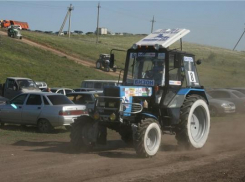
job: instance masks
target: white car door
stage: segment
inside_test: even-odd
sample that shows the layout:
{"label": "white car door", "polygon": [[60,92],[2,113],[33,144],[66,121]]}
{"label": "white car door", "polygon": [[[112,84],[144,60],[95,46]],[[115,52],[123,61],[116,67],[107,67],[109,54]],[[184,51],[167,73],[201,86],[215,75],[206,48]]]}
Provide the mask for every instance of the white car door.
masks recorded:
{"label": "white car door", "polygon": [[37,124],[37,121],[40,114],[42,110],[43,105],[42,102],[41,95],[37,94],[30,94],[28,98],[27,99],[26,103],[23,107],[22,112],[22,122],[24,123],[33,124]]}
{"label": "white car door", "polygon": [[9,123],[21,124],[21,117],[23,106],[25,102],[26,98],[28,94],[21,94],[13,99],[7,104],[2,107],[0,111],[0,117],[2,122]]}

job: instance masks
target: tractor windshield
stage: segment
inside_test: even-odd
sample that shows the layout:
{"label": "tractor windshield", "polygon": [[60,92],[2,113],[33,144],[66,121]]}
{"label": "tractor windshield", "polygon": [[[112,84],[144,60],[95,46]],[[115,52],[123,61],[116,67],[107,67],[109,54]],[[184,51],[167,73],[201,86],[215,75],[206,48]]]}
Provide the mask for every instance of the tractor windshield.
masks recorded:
{"label": "tractor windshield", "polygon": [[127,80],[126,79],[127,85],[144,85],[149,86],[160,85],[164,85],[164,76],[165,68],[164,70],[165,62],[165,53],[158,53],[152,52],[144,53],[139,52],[137,53],[130,53],[130,58],[128,67]]}

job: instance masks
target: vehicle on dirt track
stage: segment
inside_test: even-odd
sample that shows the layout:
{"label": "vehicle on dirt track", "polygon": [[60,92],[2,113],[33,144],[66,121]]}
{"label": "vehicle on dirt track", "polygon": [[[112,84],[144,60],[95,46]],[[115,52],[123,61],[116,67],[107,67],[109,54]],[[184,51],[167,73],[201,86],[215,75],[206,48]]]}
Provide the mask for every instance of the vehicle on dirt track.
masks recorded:
{"label": "vehicle on dirt track", "polygon": [[[127,52],[122,85],[118,86],[109,86],[105,87],[103,92],[104,96],[98,97],[93,118],[89,117],[78,117],[73,124],[70,136],[72,145],[77,148],[86,150],[91,148],[98,143],[106,143],[107,128],[117,131],[121,135],[121,139],[126,142],[133,145],[137,155],[141,157],[151,157],[157,154],[160,147],[162,134],[175,134],[179,145],[185,148],[192,149],[198,149],[203,147],[207,140],[210,129],[210,116],[207,99],[204,88],[200,83],[197,72],[196,65],[201,63],[200,59],[196,62],[194,54],[182,52],[182,40],[180,41],[181,45],[181,50],[173,49],[169,49],[169,46],[190,32],[188,29],[159,29],[154,32],[132,46]],[[111,68],[115,60],[111,59]]]}
{"label": "vehicle on dirt track", "polygon": [[22,36],[19,28],[17,27],[19,26],[11,25],[8,29],[8,36],[14,38],[22,39]]}
{"label": "vehicle on dirt track", "polygon": [[96,68],[98,69],[102,69],[108,72],[110,71],[110,55],[108,54],[100,54],[100,56],[96,63]]}

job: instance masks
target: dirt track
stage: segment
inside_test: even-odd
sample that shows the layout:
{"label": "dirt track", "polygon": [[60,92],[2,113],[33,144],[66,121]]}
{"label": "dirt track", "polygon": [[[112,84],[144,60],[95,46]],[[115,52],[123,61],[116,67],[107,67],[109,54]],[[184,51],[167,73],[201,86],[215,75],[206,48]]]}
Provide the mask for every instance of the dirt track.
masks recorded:
{"label": "dirt track", "polygon": [[164,135],[161,149],[155,157],[148,159],[137,158],[134,150],[125,146],[123,142],[119,140],[118,135],[113,134],[114,138],[110,137],[107,146],[99,147],[92,153],[87,154],[81,153],[74,153],[69,144],[69,137],[67,140],[29,141],[20,140],[10,145],[0,145],[0,182],[26,181],[24,182],[33,181],[236,181],[245,182],[245,122],[236,117],[236,119],[230,118],[225,118],[224,121],[212,123],[211,131],[208,142],[203,149],[196,151],[182,151],[178,150],[174,136]]}
{"label": "dirt track", "polygon": [[[96,69],[95,66],[95,62],[88,61],[82,60],[78,58],[67,54],[47,46],[43,45],[40,44],[32,41],[25,38],[21,39],[23,40],[15,39],[16,41],[20,41],[29,45],[45,50],[52,52],[52,53],[61,57],[66,57],[66,58],[84,66],[92,68],[94,68],[94,70],[106,73],[107,74],[114,76],[118,76],[119,72],[105,72],[101,70]],[[0,31],[0,35],[7,36],[7,33],[2,31]]]}

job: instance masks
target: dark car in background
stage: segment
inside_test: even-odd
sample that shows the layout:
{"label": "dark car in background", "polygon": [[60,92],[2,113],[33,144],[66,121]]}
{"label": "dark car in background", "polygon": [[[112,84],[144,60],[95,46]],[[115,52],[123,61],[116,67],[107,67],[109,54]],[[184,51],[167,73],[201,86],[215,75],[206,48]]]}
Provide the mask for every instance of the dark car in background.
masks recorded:
{"label": "dark car in background", "polygon": [[210,115],[213,116],[222,116],[226,114],[230,114],[235,113],[236,109],[235,104],[231,102],[225,100],[219,99],[215,99],[211,97],[208,93],[206,93],[208,101],[209,101],[209,105]]}
{"label": "dark car in background", "polygon": [[90,91],[95,91],[95,89],[91,88],[77,88],[73,89],[75,92],[79,92]]}
{"label": "dark car in background", "polygon": [[245,88],[237,87],[233,87],[235,88],[230,88],[228,89],[235,90],[236,90],[244,94],[245,94]]}
{"label": "dark car in background", "polygon": [[245,95],[242,93],[236,90],[226,89],[213,89],[213,90],[206,91],[212,98],[217,99],[225,100],[234,103],[236,107],[236,111],[242,113],[244,113],[245,111]]}
{"label": "dark car in background", "polygon": [[79,34],[83,34],[83,31],[79,30],[74,30],[75,33]]}
{"label": "dark car in background", "polygon": [[66,95],[68,98],[69,99],[75,103],[76,104],[81,105],[85,105],[89,113],[89,114],[93,114],[94,109],[96,100],[98,96],[102,96],[103,94],[103,92],[101,91],[91,91],[87,92],[76,92],[70,93]]}

